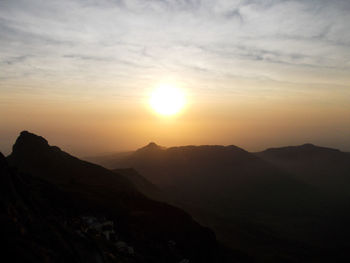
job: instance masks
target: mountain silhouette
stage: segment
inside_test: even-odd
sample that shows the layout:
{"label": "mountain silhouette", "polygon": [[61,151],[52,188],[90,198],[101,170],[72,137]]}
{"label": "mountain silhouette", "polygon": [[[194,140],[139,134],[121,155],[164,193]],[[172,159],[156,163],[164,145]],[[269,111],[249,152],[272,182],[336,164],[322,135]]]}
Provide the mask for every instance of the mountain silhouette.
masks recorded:
{"label": "mountain silhouette", "polygon": [[[8,158],[8,163],[19,173],[30,174],[33,179],[43,181],[48,186],[43,192],[35,190],[35,195],[40,195],[39,203],[46,198],[48,189],[54,187],[59,193],[52,199],[60,204],[51,203],[53,207],[60,207],[58,217],[68,216],[68,210],[79,218],[83,215],[93,215],[97,217],[110,218],[117,226],[119,238],[131,245],[136,255],[130,258],[128,262],[179,262],[187,259],[191,262],[224,262],[223,254],[216,241],[214,235],[210,230],[199,225],[186,213],[180,209],[161,202],[153,201],[138,191],[134,185],[127,177],[94,164],[83,161],[62,151],[57,147],[49,145],[45,139],[34,134],[25,131],[20,134],[13,147],[13,151]],[[9,198],[17,193],[11,189],[11,184],[7,184],[6,189],[11,192],[4,194]],[[112,248],[108,253],[114,253]],[[6,176],[2,179],[7,180]]]}
{"label": "mountain silhouette", "polygon": [[128,168],[124,169],[114,169],[113,172],[114,172],[121,175],[125,177],[142,193],[148,197],[149,197],[155,200],[160,200],[164,201],[167,198],[165,194],[156,186],[151,182],[144,177],[139,174],[135,169],[131,168]]}
{"label": "mountain silhouette", "polygon": [[[109,170],[98,165],[83,161],[49,144],[43,137],[25,131],[20,134],[13,147],[13,152],[6,159],[0,153],[0,188],[2,241],[7,243],[4,249],[15,261],[36,262],[167,262],[171,263],[188,262],[348,262],[350,228],[348,223],[350,219],[348,172],[349,154],[338,150],[315,146],[311,144],[269,149],[259,153],[250,153],[236,146],[222,146],[216,145],[164,147],[151,143],[134,152],[105,156],[109,165],[115,169]],[[86,218],[114,226],[113,230],[107,234],[101,230],[87,231]],[[224,246],[217,242],[214,233],[209,229],[200,225],[184,210],[188,211],[197,221],[212,228]],[[334,193],[338,187],[342,192]]]}
{"label": "mountain silhouette", "polygon": [[[70,224],[70,219],[77,219],[80,208],[68,195],[55,186],[44,181],[26,174],[21,173],[9,166],[4,156],[0,152],[0,226],[1,234],[0,238],[1,246],[1,256],[3,260],[8,260],[12,262],[98,262],[104,262],[104,256],[102,251],[110,253],[113,251],[105,246],[101,246],[97,240],[88,236],[82,237],[77,233],[73,225]],[[123,258],[122,262],[126,262]]]}
{"label": "mountain silhouette", "polygon": [[[236,146],[189,146],[165,148],[149,144],[130,155],[121,161],[117,161],[119,166],[128,167],[133,167],[150,181],[173,196],[177,196],[199,206],[203,204],[207,207],[210,202],[214,208],[222,209],[227,204],[227,208],[240,207],[246,210],[250,208],[255,211],[270,209],[276,206],[288,213],[290,206],[297,205],[300,210],[306,202],[311,201],[310,193],[317,194],[311,187],[295,179],[287,173],[277,168],[258,157]],[[216,206],[216,200],[220,205]]]}
{"label": "mountain silhouette", "polygon": [[[346,200],[335,199],[322,191],[315,185],[301,179],[289,170],[282,166],[276,165],[259,154],[250,153],[236,146],[228,146],[208,145],[198,146],[160,147],[155,144],[150,144],[140,149],[109,162],[109,167],[120,168],[132,167],[148,180],[153,183],[172,200],[189,212],[199,221],[213,228],[221,241],[233,248],[238,248],[256,257],[258,261],[289,262],[307,262],[316,258],[320,262],[325,262],[331,259],[327,255],[336,254],[338,259],[342,259],[344,255],[344,250],[335,248],[328,242],[331,238],[336,244],[344,244],[344,233],[349,233],[349,228],[345,222],[349,216]],[[309,144],[304,146],[306,152],[315,147]],[[273,260],[270,253],[274,253]]]}
{"label": "mountain silhouette", "polygon": [[150,143],[143,147],[137,150],[136,152],[139,154],[143,153],[156,152],[161,150],[165,150],[166,148],[167,147],[163,147],[158,145],[154,142],[150,142]]}
{"label": "mountain silhouette", "polygon": [[349,195],[350,176],[350,154],[335,149],[317,146],[310,144],[305,144],[298,146],[292,146],[277,148],[271,148],[256,154],[261,158],[286,171],[295,176],[295,177],[328,193],[337,194]]}

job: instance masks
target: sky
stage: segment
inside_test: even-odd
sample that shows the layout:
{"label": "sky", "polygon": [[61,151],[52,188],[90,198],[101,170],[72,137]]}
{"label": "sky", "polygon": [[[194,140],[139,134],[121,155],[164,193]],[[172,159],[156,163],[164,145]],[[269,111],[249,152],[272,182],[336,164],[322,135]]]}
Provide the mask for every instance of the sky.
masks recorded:
{"label": "sky", "polygon": [[[164,146],[210,144],[236,145],[251,151],[258,151],[268,147],[302,144],[308,142],[350,151],[350,0],[309,0],[297,1],[275,0],[215,1],[201,0],[68,0],[0,0],[0,150],[7,155],[20,131],[27,130],[43,136],[52,144],[79,156],[135,149],[153,141]],[[185,92],[187,105],[179,114],[169,117],[158,116],[149,106],[149,97],[153,90],[164,83],[178,87]]]}

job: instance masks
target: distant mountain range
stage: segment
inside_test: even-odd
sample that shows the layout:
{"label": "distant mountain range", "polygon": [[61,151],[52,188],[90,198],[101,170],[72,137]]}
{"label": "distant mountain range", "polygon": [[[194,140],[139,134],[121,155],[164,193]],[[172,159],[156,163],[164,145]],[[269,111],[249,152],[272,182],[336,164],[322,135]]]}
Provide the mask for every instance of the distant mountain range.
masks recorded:
{"label": "distant mountain range", "polygon": [[[166,148],[151,143],[137,151],[111,158],[99,159],[100,164],[110,168],[123,168],[132,167],[164,193],[169,201],[181,206],[201,222],[213,228],[221,241],[233,248],[238,248],[255,257],[260,262],[326,262],[333,260],[341,261],[345,256],[348,245],[347,239],[350,229],[347,222],[350,218],[349,208],[350,172],[350,154],[341,151],[307,144],[299,146],[269,149],[258,153],[251,153],[235,146],[186,146]],[[162,198],[160,194],[152,198]],[[139,185],[141,192],[143,187]]]}
{"label": "distant mountain range", "polygon": [[310,144],[306,144],[299,146],[293,146],[278,148],[271,148],[256,154],[261,158],[288,172],[300,180],[316,187],[330,194],[342,194],[350,196],[349,186],[350,184],[350,154],[336,149],[321,147]]}
{"label": "distant mountain range", "polygon": [[[223,248],[218,244],[212,231],[198,224],[184,210],[150,199],[140,192],[137,187],[146,187],[146,183],[132,170],[111,171],[99,166],[74,157],[54,146],[50,146],[44,138],[25,131],[21,133],[13,147],[13,152],[6,159],[0,155],[1,219],[1,236],[3,244],[7,244],[4,253],[9,254],[11,262],[172,262],[226,262],[235,262],[235,257],[240,257]],[[157,191],[155,186],[150,191]]]}
{"label": "distant mountain range", "polygon": [[350,210],[350,154],[338,150],[315,146],[310,144],[270,149],[257,153],[251,153],[235,146],[184,146],[167,148],[151,143],[137,151],[89,159],[111,169],[76,158],[54,146],[50,146],[43,137],[24,131],[15,142],[12,153],[6,158],[0,153],[0,224],[3,258],[8,257],[14,262],[117,262],[121,263],[146,262],[154,263],[231,262],[349,262]]}

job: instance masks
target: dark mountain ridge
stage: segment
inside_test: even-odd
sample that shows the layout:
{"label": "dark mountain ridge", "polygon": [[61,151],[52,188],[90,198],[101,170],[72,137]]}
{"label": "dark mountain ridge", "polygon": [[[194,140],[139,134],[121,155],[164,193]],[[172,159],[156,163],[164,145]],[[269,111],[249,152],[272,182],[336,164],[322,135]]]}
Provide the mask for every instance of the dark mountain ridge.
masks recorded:
{"label": "dark mountain ridge", "polygon": [[288,211],[287,204],[298,203],[298,208],[302,208],[305,203],[304,195],[309,195],[307,200],[311,201],[313,194],[318,195],[317,191],[305,184],[296,180],[287,173],[254,155],[236,146],[213,146],[209,145],[199,146],[188,146],[165,148],[152,145],[141,148],[123,160],[119,161],[119,165],[125,167],[133,167],[149,180],[159,187],[175,196],[189,199],[191,203],[198,205],[202,203],[213,203],[213,208],[217,206],[216,201],[217,199],[221,210],[227,202],[227,208],[235,207],[247,210],[251,208],[255,212],[261,209],[266,209],[270,206],[276,204],[282,200]]}
{"label": "dark mountain ridge", "polygon": [[[319,166],[341,165],[345,180],[348,154],[340,151],[307,144],[299,147],[287,147],[254,154],[235,146],[185,146],[165,148],[152,143],[130,154],[120,155],[113,162],[117,169],[110,171],[96,165],[78,159],[52,146],[43,138],[27,132],[21,132],[7,161],[11,164],[12,176],[3,178],[4,184],[11,177],[9,185],[4,192],[5,199],[14,199],[19,211],[35,211],[36,215],[42,216],[42,210],[48,211],[42,223],[54,231],[53,236],[64,236],[57,255],[50,253],[52,259],[62,254],[71,255],[70,249],[64,250],[66,246],[75,248],[75,260],[91,255],[85,250],[89,245],[93,254],[106,262],[118,260],[122,262],[180,262],[188,259],[192,262],[247,262],[253,259],[258,262],[348,262],[347,252],[349,248],[347,240],[350,233],[349,199],[344,195],[340,196],[330,195],[315,183]],[[56,218],[75,219],[87,214],[111,220],[116,223],[119,239],[131,246],[135,252],[132,256],[123,254],[111,244],[91,236],[86,240],[74,239],[75,245],[65,243],[66,235],[62,233],[61,224]],[[231,247],[232,251],[224,250],[218,245],[212,232],[200,226],[182,210],[154,200],[168,200],[183,207],[204,224],[213,228],[221,241]],[[65,230],[72,239],[77,234],[69,223]],[[325,174],[330,181],[340,174],[330,174],[331,169]],[[312,181],[304,180],[309,173],[301,163],[310,169]],[[289,169],[290,162],[299,164],[298,170]],[[50,250],[42,243],[34,241],[35,246]],[[21,212],[23,221],[28,220],[25,212]],[[280,165],[280,160],[287,161],[288,166]],[[34,236],[41,231],[29,230]],[[348,188],[347,181],[343,181],[344,190]],[[24,183],[13,183],[13,178]],[[47,223],[47,217],[56,224]],[[20,196],[31,196],[29,200]],[[21,234],[16,240],[23,240]],[[55,259],[48,262],[60,262]]]}
{"label": "dark mountain ridge", "polygon": [[151,198],[155,200],[161,200],[163,201],[167,199],[167,196],[156,186],[151,182],[144,177],[139,174],[135,169],[131,168],[127,168],[123,169],[114,169],[113,172],[114,172],[121,175],[125,177],[142,193],[146,196]]}
{"label": "dark mountain ridge", "polygon": [[130,262],[178,262],[187,258],[192,262],[223,262],[223,258],[214,235],[210,230],[199,225],[187,214],[182,210],[163,203],[151,200],[139,192],[133,184],[125,176],[105,169],[99,166],[78,159],[62,151],[57,147],[49,146],[47,141],[43,138],[27,132],[22,132],[14,145],[12,154],[8,157],[8,161],[18,172],[33,175],[36,180],[44,180],[49,186],[53,185],[62,195],[56,197],[59,203],[64,199],[72,203],[59,205],[64,209],[70,208],[81,216],[82,214],[102,215],[118,224],[118,235],[133,247],[137,256],[131,257]]}
{"label": "dark mountain ridge", "polygon": [[[151,144],[128,155],[114,161],[114,168],[132,167],[162,190],[186,210],[191,212],[199,221],[212,227],[216,232],[220,240],[233,247],[239,248],[256,257],[258,261],[277,262],[308,262],[317,258],[318,262],[330,260],[329,254],[337,254],[338,260],[342,259],[345,250],[336,248],[344,245],[345,233],[349,233],[349,228],[345,222],[349,216],[348,210],[349,206],[346,200],[333,197],[315,185],[301,179],[292,172],[265,159],[258,154],[250,153],[236,146],[183,146],[166,148]],[[314,146],[308,144],[303,147],[308,155],[315,151]],[[333,245],[328,240],[334,240]],[[340,152],[334,151],[335,155]]]}
{"label": "dark mountain ridge", "polygon": [[69,196],[54,186],[44,181],[19,172],[9,167],[4,157],[0,152],[0,201],[1,205],[0,210],[0,224],[1,234],[0,238],[2,259],[7,259],[14,262],[110,262],[104,255],[102,250],[112,252],[105,248],[101,250],[99,246],[98,241],[87,236],[83,238],[75,231],[74,227],[67,224],[69,218],[77,218],[80,208],[73,200],[69,200]]}
{"label": "dark mountain ridge", "polygon": [[336,149],[317,146],[310,144],[306,144],[298,146],[292,146],[268,149],[262,152],[256,153],[257,156],[288,172],[300,180],[316,187],[330,194],[338,194],[349,195],[350,175],[350,156],[349,154]]}

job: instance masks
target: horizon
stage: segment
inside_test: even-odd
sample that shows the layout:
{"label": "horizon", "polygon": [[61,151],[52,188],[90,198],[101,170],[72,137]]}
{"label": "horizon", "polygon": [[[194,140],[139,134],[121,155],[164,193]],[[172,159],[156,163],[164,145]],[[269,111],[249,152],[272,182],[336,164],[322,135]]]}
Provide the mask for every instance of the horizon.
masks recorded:
{"label": "horizon", "polygon": [[306,145],[311,145],[316,147],[332,149],[338,150],[345,153],[350,153],[349,151],[344,150],[324,145],[320,145],[309,142],[299,144],[289,145],[270,146],[265,148],[253,151],[240,146],[235,144],[195,144],[173,145],[163,145],[153,141],[149,141],[149,142],[134,149],[118,150],[106,152],[93,152],[92,154],[84,155],[80,155],[70,151],[62,147],[61,145],[50,142],[50,140],[40,134],[34,133],[32,131],[24,130],[18,133],[18,135],[11,145],[11,150],[7,152],[0,150],[1,153],[5,156],[9,156],[12,152],[12,148],[15,143],[17,139],[23,132],[27,132],[34,135],[44,138],[50,146],[57,146],[63,151],[76,156],[82,159],[86,158],[95,157],[100,157],[124,153],[133,152],[145,147],[146,147],[150,144],[154,144],[163,148],[167,149],[179,147],[187,147],[192,146],[196,147],[209,146],[220,146],[225,147],[232,146],[240,148],[250,153],[255,153],[262,152],[269,149],[275,149],[289,147],[300,147]]}
{"label": "horizon", "polygon": [[[168,146],[185,145],[236,145],[249,151],[260,151],[267,148],[309,143],[350,152],[350,34],[348,29],[350,1],[284,1],[280,0],[262,1],[146,1],[64,1],[56,2],[15,0],[0,2],[0,63],[2,70],[0,77],[0,150],[5,154],[10,154],[12,145],[21,130],[29,130],[46,138],[66,151],[79,156],[135,149],[152,141]],[[156,92],[162,87],[172,87],[172,91]]]}

